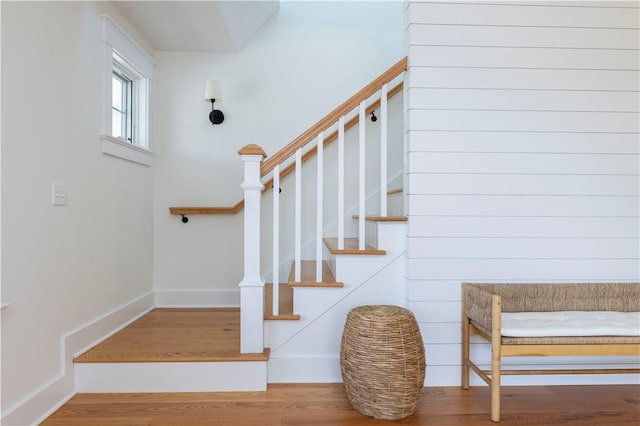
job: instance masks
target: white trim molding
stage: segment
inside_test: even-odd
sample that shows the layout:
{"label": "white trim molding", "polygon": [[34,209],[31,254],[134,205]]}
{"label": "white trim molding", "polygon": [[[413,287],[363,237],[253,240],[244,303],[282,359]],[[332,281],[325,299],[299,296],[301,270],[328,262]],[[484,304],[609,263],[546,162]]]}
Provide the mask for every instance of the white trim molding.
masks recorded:
{"label": "white trim molding", "polygon": [[[114,64],[114,52],[120,58],[119,63],[131,73],[130,77],[135,76],[134,94],[138,101],[134,112],[135,122],[132,134],[134,144],[146,151],[152,147],[151,119],[152,115],[151,110],[155,62],[152,53],[147,52],[144,48],[108,15],[101,15],[102,21],[102,53],[103,57],[102,94],[102,135],[112,135],[112,80]],[[108,138],[101,136],[103,143],[103,152],[110,155],[149,166],[151,161],[138,154],[129,152],[118,146],[116,138]]]}
{"label": "white trim molding", "polygon": [[76,387],[78,392],[95,393],[145,393],[168,392],[209,392],[232,391],[266,391],[267,385],[267,360],[263,361],[215,362],[176,362],[128,363],[80,363],[76,365]]}
{"label": "white trim molding", "polygon": [[54,379],[13,406],[8,408],[1,419],[0,423],[5,426],[16,425],[29,425],[38,424],[44,420],[73,396],[76,392],[73,358],[117,332],[148,312],[154,307],[154,296],[152,291],[126,304],[63,336],[60,343],[62,364],[60,374]]}
{"label": "white trim molding", "polygon": [[107,14],[101,15],[103,26],[102,41],[132,61],[136,63],[136,67],[147,77],[153,79],[153,75],[155,64],[154,56],[148,52],[115,21]]}
{"label": "white trim molding", "polygon": [[100,135],[101,143],[101,147],[102,153],[108,155],[126,160],[146,166],[152,166],[154,153],[138,146],[128,143],[109,135]]}
{"label": "white trim molding", "polygon": [[268,383],[342,383],[342,377],[340,367],[340,358],[335,356],[317,357],[275,357],[271,356],[268,363]]}
{"label": "white trim molding", "polygon": [[155,290],[155,303],[156,307],[170,308],[181,307],[179,308],[200,307],[221,308],[236,307],[240,306],[240,289],[226,290],[204,289],[168,289],[166,290]]}

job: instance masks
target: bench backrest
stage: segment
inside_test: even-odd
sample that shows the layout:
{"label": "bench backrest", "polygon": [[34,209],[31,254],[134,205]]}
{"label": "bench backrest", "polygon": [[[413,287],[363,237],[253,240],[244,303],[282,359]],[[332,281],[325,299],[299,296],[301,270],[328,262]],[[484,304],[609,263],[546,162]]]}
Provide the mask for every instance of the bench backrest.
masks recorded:
{"label": "bench backrest", "polygon": [[560,283],[552,284],[548,283],[540,284],[506,284],[466,283],[467,286],[476,287],[489,293],[500,295],[502,299],[502,312],[537,312],[560,311],[609,311],[636,312],[640,311],[640,283],[600,283],[570,284]]}

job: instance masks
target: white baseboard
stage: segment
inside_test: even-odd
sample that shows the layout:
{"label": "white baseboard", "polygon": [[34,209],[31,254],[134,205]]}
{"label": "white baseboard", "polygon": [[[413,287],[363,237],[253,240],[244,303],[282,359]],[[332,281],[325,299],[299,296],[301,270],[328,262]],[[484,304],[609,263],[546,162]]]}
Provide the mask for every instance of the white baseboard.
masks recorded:
{"label": "white baseboard", "polygon": [[333,357],[320,357],[316,358],[302,357],[286,357],[278,358],[270,357],[269,361],[268,382],[271,383],[337,383],[342,382],[340,366],[340,359]]}
{"label": "white baseboard", "polygon": [[266,391],[267,379],[267,361],[245,361],[241,362],[165,362],[143,363],[82,363],[76,364],[76,392],[95,393],[146,393],[169,392],[209,392],[232,391]]}
{"label": "white baseboard", "polygon": [[185,308],[192,307],[240,307],[240,290],[239,289],[227,290],[187,289],[159,290],[155,290],[155,303],[156,307],[181,307]]}
{"label": "white baseboard", "polygon": [[65,335],[61,339],[61,352],[62,364],[59,376],[13,406],[7,409],[0,421],[2,425],[9,426],[13,425],[20,426],[37,424],[43,421],[76,393],[73,361],[74,357],[118,331],[150,310],[154,307],[154,293],[150,292],[128,303]]}
{"label": "white baseboard", "polygon": [[[294,357],[286,357],[278,358],[270,357],[269,364],[268,383],[337,383],[342,382],[339,358],[326,357],[322,358]],[[567,375],[544,375],[502,376],[501,381],[502,386],[565,385],[608,385],[640,384],[640,374],[569,374]],[[461,366],[431,366],[427,365],[424,386],[429,387],[446,386],[444,387],[460,386],[461,380]],[[478,376],[470,372],[470,386],[487,386]],[[622,365],[613,367],[609,365],[590,365],[589,368],[637,368],[637,365],[628,366]],[[535,368],[536,366],[521,366],[518,368]],[[548,368],[548,366],[537,366],[539,368]]]}

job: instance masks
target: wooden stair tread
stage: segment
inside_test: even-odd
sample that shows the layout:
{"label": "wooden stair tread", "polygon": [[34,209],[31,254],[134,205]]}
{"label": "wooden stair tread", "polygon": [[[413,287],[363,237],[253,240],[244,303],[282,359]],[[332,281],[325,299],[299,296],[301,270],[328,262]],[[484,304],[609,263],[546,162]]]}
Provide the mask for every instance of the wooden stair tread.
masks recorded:
{"label": "wooden stair tread", "polygon": [[344,249],[338,249],[338,238],[324,238],[325,243],[332,254],[346,254],[369,255],[385,255],[387,251],[376,249],[368,245],[365,246],[365,250],[359,250],[358,239],[356,238],[345,238],[344,243]]}
{"label": "wooden stair tread", "polygon": [[[382,216],[368,215],[366,216],[365,217],[365,221],[380,222],[406,222],[408,217],[404,216]],[[353,215],[352,218],[355,219],[359,219],[359,215]]]}
{"label": "wooden stair tread", "polygon": [[298,287],[343,287],[343,282],[336,282],[335,278],[331,270],[328,262],[324,261],[322,263],[322,282],[316,282],[316,261],[312,260],[303,260],[301,263],[301,281],[297,282],[295,280],[295,262],[292,262],[292,265],[289,276],[289,286]]}
{"label": "wooden stair tread", "polygon": [[192,308],[186,309],[156,308],[74,359],[74,363],[109,363],[174,362],[224,362],[247,361],[268,361],[270,350],[266,349],[260,354],[240,354],[240,313],[238,308],[213,309],[209,308]]}
{"label": "wooden stair tread", "polygon": [[300,320],[300,315],[293,313],[293,289],[286,283],[279,283],[279,315],[273,315],[273,283],[266,283],[264,290],[264,320]]}

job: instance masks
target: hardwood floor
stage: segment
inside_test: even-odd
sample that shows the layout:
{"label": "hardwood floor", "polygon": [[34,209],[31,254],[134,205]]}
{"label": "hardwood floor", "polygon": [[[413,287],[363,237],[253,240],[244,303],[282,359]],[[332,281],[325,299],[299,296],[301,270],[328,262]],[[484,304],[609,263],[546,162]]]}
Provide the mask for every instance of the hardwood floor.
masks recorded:
{"label": "hardwood floor", "polygon": [[156,308],[128,326],[73,360],[77,363],[118,362],[203,362],[226,361],[251,361],[268,359],[268,349],[262,354],[240,354],[240,313],[238,308],[218,309],[170,309]]}
{"label": "hardwood floor", "polygon": [[[235,425],[239,426],[306,425],[349,426],[393,424],[394,422],[373,419],[362,415],[350,407],[341,384],[274,384],[265,392],[203,393],[141,394],[78,394],[44,422],[45,426],[73,425],[93,426],[152,425],[156,426]],[[502,425],[511,426],[556,425],[638,426],[640,422],[640,385],[617,386],[549,386],[503,387]],[[412,416],[395,422],[408,425],[461,426],[497,425],[489,419],[489,387],[476,387],[466,391],[458,387],[433,387],[424,389],[416,411]]]}
{"label": "hardwood floor", "polygon": [[[45,421],[43,425],[124,426],[154,425],[158,426],[233,425],[243,426],[298,425],[382,425],[390,422],[365,417],[350,407],[341,384],[273,384],[264,392],[130,394],[78,394]],[[243,360],[247,357],[268,357],[268,349],[263,355],[239,355],[239,309],[156,309],[77,358],[75,362],[147,362]],[[502,425],[526,426],[531,425],[592,425],[605,426],[640,425],[640,385],[626,386],[564,386],[502,387]],[[490,399],[488,387],[478,387],[465,391],[458,387],[425,388],[416,413],[396,423],[411,425],[459,426],[496,425],[489,419]]]}

